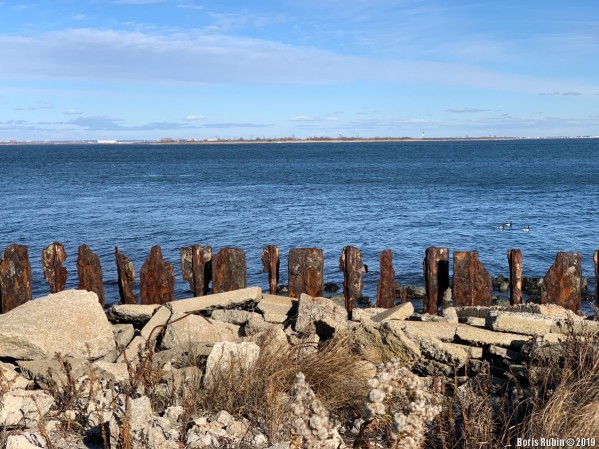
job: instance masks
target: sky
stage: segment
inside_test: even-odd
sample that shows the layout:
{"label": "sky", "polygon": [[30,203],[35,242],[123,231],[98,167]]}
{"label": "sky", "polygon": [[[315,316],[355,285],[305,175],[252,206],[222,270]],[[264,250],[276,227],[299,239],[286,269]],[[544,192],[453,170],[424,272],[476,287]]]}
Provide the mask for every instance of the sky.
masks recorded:
{"label": "sky", "polygon": [[460,137],[507,136],[522,137],[599,135],[599,3],[595,0],[286,0],[71,0],[23,1],[0,0],[0,140],[214,139],[298,137]]}

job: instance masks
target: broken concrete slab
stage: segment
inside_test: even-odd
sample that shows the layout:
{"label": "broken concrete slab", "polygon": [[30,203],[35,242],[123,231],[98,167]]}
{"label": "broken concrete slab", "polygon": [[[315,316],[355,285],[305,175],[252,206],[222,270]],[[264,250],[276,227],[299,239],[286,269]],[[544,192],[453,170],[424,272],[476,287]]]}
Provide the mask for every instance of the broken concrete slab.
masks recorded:
{"label": "broken concrete slab", "polygon": [[407,303],[400,304],[387,310],[372,317],[373,322],[380,322],[390,320],[405,320],[411,316],[414,312],[414,308],[411,302],[405,302]]}

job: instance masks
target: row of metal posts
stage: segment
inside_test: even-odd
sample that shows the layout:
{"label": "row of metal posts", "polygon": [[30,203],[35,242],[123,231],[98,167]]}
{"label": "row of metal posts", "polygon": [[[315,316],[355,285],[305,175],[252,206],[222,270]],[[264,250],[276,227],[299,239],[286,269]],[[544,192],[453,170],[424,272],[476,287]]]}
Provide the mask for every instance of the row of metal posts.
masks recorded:
{"label": "row of metal posts", "polygon": [[[425,252],[423,267],[426,293],[424,307],[426,313],[436,314],[444,299],[452,297],[454,306],[490,306],[492,299],[492,286],[491,277],[478,258],[477,251],[456,251],[453,255],[453,284],[450,291],[449,264],[449,248],[428,247]],[[211,282],[213,294],[246,287],[246,262],[244,250],[234,247],[224,247],[213,255],[211,246],[194,245],[180,249],[182,278],[189,282],[194,296],[202,296],[208,293]],[[133,262],[115,247],[115,255],[121,304],[161,304],[174,300],[175,275],[173,265],[163,260],[161,246],[153,246],[140,271],[140,300],[133,292],[136,279]],[[556,303],[576,312],[580,311],[582,274],[580,254],[560,252],[544,279],[541,291],[541,303]],[[26,246],[13,244],[6,248],[0,262],[0,313],[5,313],[32,299],[31,270]],[[318,248],[292,248],[288,255],[288,296],[298,299],[302,292],[312,296],[322,296],[324,292],[324,252]],[[348,315],[362,296],[363,278],[366,269],[359,249],[352,246],[345,246],[340,256],[339,267],[344,276],[343,290]],[[78,248],[77,268],[79,288],[97,293],[100,304],[104,305],[103,274],[99,259],[86,244]],[[42,251],[42,268],[51,293],[62,291],[66,286],[67,270],[62,266],[67,256],[62,243],[54,242]],[[386,249],[379,255],[380,275],[377,291],[376,307],[393,308],[397,297],[392,250]],[[522,252],[518,249],[511,249],[506,252],[510,269],[510,304],[522,303]],[[273,244],[264,247],[262,255],[263,270],[268,274],[270,294],[277,294],[280,263],[279,248]],[[595,300],[599,306],[599,249],[594,252],[595,272]],[[400,288],[400,300],[407,301],[406,288]]]}

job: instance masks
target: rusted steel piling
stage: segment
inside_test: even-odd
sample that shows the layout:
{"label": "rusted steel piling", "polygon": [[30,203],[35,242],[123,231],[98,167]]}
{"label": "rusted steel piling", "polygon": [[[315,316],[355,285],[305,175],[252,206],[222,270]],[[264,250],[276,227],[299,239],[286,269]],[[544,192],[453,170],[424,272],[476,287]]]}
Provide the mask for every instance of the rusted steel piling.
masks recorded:
{"label": "rusted steel piling", "polygon": [[490,275],[478,258],[478,253],[475,251],[459,251],[454,252],[453,277],[453,303],[455,307],[466,306],[490,306],[492,301],[492,281]]}
{"label": "rusted steel piling", "polygon": [[424,301],[424,312],[430,314],[436,314],[440,305],[442,304],[443,295],[446,289],[449,288],[449,248],[428,247],[425,251],[425,256],[423,262],[424,279],[426,294]]}
{"label": "rusted steel piling", "polygon": [[279,271],[280,265],[279,248],[275,245],[266,245],[263,250],[261,259],[263,268],[263,272],[268,273],[269,287],[269,291],[271,295],[277,295],[277,288],[279,280]]}
{"label": "rusted steel piling", "polygon": [[85,290],[96,293],[98,297],[99,301],[102,306],[104,305],[104,295],[103,274],[99,258],[96,254],[94,254],[86,244],[79,246],[78,251],[77,268],[79,284],[78,289]]}
{"label": "rusted steel piling", "polygon": [[140,296],[141,304],[163,304],[169,302],[174,301],[174,284],[175,282],[173,265],[164,261],[162,255],[161,247],[157,245],[151,248],[150,253],[143,265],[140,271]]}
{"label": "rusted steel piling", "polygon": [[289,251],[288,258],[288,269],[289,297],[295,298],[299,298],[302,292],[314,297],[321,297],[324,293],[324,281],[323,277],[324,265],[324,253],[322,249],[316,248],[293,248]]}
{"label": "rusted steel piling", "polygon": [[522,304],[522,253],[520,249],[511,249],[506,251],[510,273],[510,305]]}
{"label": "rusted steel piling", "polygon": [[118,246],[115,246],[115,256],[117,268],[119,292],[122,304],[137,304],[138,300],[137,296],[133,293],[133,289],[136,280],[133,262],[129,258],[119,251]]}
{"label": "rusted steel piling", "polygon": [[224,247],[217,252],[213,257],[212,267],[213,269],[213,293],[218,293],[241,289],[246,287],[246,279],[247,275],[246,260],[244,251],[240,248],[232,247]]}
{"label": "rusted steel piling", "polygon": [[208,291],[209,285],[212,280],[212,247],[208,246],[204,247],[199,245],[195,245],[187,247],[181,247],[180,252],[182,273],[183,279],[189,282],[191,290],[196,297],[206,295]]}
{"label": "rusted steel piling", "polygon": [[67,270],[62,266],[67,257],[64,247],[60,242],[54,242],[42,250],[41,258],[44,277],[50,288],[50,293],[56,293],[64,290],[65,288],[67,277]]}
{"label": "rusted steel piling", "polygon": [[20,305],[25,303],[32,299],[32,284],[31,269],[28,257],[28,251],[27,246],[14,244],[10,244],[5,250],[3,259],[0,263],[0,313],[6,313]]}
{"label": "rusted steel piling", "polygon": [[582,279],[581,256],[579,253],[558,252],[555,261],[548,271],[544,278],[541,288],[541,303],[546,304],[550,303],[557,304],[574,312],[579,313],[581,306],[581,291]]}
{"label": "rusted steel piling", "polygon": [[375,307],[386,308],[390,308],[394,306],[396,297],[395,286],[395,275],[393,265],[393,253],[391,249],[385,249],[379,254],[380,272],[380,278],[377,287],[377,295]]}
{"label": "rusted steel piling", "polygon": [[358,301],[362,296],[362,291],[364,284],[363,278],[366,268],[362,261],[361,251],[357,248],[352,246],[345,246],[341,253],[339,261],[339,268],[343,273],[344,277],[343,288],[345,303],[345,307],[350,317],[353,309]]}

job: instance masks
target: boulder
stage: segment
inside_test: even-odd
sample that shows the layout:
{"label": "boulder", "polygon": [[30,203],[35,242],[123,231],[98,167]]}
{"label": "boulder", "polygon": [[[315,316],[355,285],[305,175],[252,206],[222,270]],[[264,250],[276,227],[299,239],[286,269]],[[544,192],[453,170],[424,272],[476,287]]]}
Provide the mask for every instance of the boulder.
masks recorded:
{"label": "boulder", "polygon": [[[18,361],[18,364],[23,374],[42,388],[49,389],[50,385],[56,384],[60,389],[68,383],[68,379],[66,371],[68,369],[56,358],[50,359],[43,359],[28,361]],[[75,380],[86,374],[89,363],[87,360],[80,358],[65,358],[63,363],[68,364],[70,372],[70,377]]]}
{"label": "boulder", "polygon": [[239,337],[239,326],[231,324],[207,319],[203,316],[179,314],[177,313],[172,316],[172,323],[167,326],[161,344],[162,349],[170,349],[179,346],[191,345],[193,343],[200,343],[229,341],[233,341]]}
{"label": "boulder", "polygon": [[481,346],[492,345],[506,347],[513,346],[520,347],[530,339],[530,336],[512,333],[496,332],[462,324],[457,326],[456,335],[456,341],[462,341],[474,346]]}
{"label": "boulder", "polygon": [[403,330],[408,337],[421,337],[425,338],[429,337],[433,337],[443,341],[450,342],[454,340],[459,324],[446,322],[431,322],[405,321],[403,322],[398,322],[397,326]]}
{"label": "boulder", "polygon": [[375,322],[380,322],[390,320],[404,320],[411,316],[414,312],[414,308],[411,302],[407,302],[396,306],[374,316],[371,318]]}
{"label": "boulder", "polygon": [[25,427],[32,428],[36,426],[40,418],[46,415],[54,403],[54,399],[46,393],[39,390],[31,391],[19,389],[15,389],[8,392],[0,398],[2,405],[0,409],[0,428]]}
{"label": "boulder", "polygon": [[93,367],[96,371],[98,377],[102,380],[113,382],[116,384],[123,384],[129,381],[129,374],[126,363],[111,363],[102,361],[98,361],[93,363]]}
{"label": "boulder", "polygon": [[212,310],[222,308],[237,308],[248,307],[260,303],[262,296],[262,290],[258,287],[250,287],[242,289],[192,298],[175,301],[171,303],[173,312],[186,313],[198,312],[204,310]]}
{"label": "boulder", "polygon": [[0,316],[0,357],[24,360],[51,358],[57,353],[67,356],[98,359],[116,348],[111,326],[95,293],[77,290],[68,290],[30,301],[7,313]]}
{"label": "boulder", "polygon": [[352,315],[351,320],[355,322],[359,322],[368,321],[372,320],[373,317],[384,312],[390,309],[385,308],[376,307],[372,307],[368,308],[354,308],[352,311]]}
{"label": "boulder", "polygon": [[520,334],[535,336],[542,336],[550,332],[555,320],[544,316],[527,313],[521,313],[493,311],[486,318],[485,325],[487,329],[500,332],[510,332]]}
{"label": "boulder", "polygon": [[122,304],[120,305],[113,306],[108,310],[107,315],[108,319],[113,323],[130,323],[136,326],[142,326],[149,321],[156,310],[161,305],[157,304],[146,305],[148,304]]}
{"label": "boulder", "polygon": [[213,349],[207,359],[204,379],[204,383],[209,389],[218,378],[220,372],[225,372],[233,366],[235,369],[248,370],[252,367],[258,358],[260,353],[260,347],[252,342],[237,343],[223,341],[215,344]]}
{"label": "boulder", "polygon": [[9,435],[6,440],[6,444],[5,449],[35,449],[46,448],[48,447],[45,438],[39,433],[24,432],[18,435]]}
{"label": "boulder", "polygon": [[264,320],[270,323],[285,323],[297,314],[298,300],[293,298],[275,295],[264,294],[257,306],[257,308],[264,316]]}
{"label": "boulder", "polygon": [[337,329],[347,328],[348,324],[348,314],[344,307],[338,306],[329,299],[321,297],[313,297],[306,294],[302,293],[299,300],[298,307],[298,314],[294,329],[298,332],[305,333],[310,333],[315,330],[321,338],[330,338]]}
{"label": "boulder", "polygon": [[122,396],[118,398],[116,409],[109,423],[110,435],[110,447],[119,447],[119,436],[125,425],[131,437],[132,443],[131,449],[141,449],[146,447],[149,430],[152,419],[152,411],[150,399],[146,396],[127,400]]}
{"label": "boulder", "polygon": [[117,348],[126,347],[133,339],[135,335],[135,330],[132,324],[113,324],[112,327],[114,337]]}
{"label": "boulder", "polygon": [[213,311],[210,317],[212,320],[216,320],[222,322],[233,324],[241,326],[246,324],[252,317],[256,313],[243,310],[229,309],[218,309]]}
{"label": "boulder", "polygon": [[0,362],[0,382],[4,381],[9,385],[11,389],[26,389],[30,386],[31,382],[30,380],[17,373],[14,366],[11,364]]}

